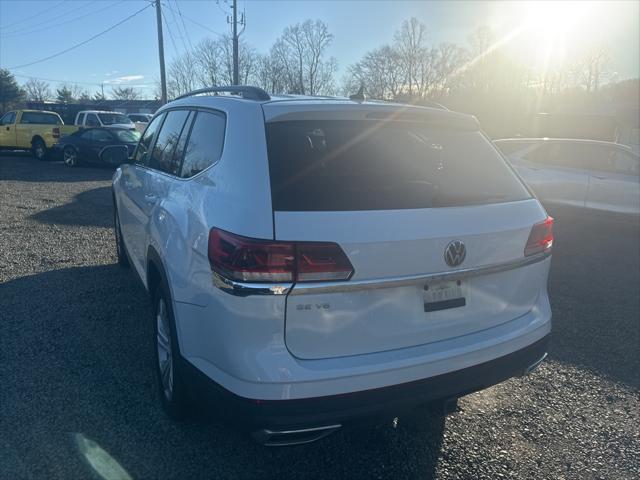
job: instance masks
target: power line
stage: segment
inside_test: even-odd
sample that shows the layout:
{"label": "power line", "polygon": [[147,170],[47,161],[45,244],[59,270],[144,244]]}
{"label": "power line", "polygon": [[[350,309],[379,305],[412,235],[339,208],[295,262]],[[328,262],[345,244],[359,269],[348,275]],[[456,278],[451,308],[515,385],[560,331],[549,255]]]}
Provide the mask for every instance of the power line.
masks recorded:
{"label": "power line", "polygon": [[57,28],[66,24],[74,22],[85,17],[99,13],[125,1],[126,0],[119,0],[115,2],[110,4],[105,7],[95,11],[92,11],[66,21],[47,26],[43,28],[29,31],[25,32],[16,33],[12,32],[4,35],[0,35],[0,37],[5,38],[15,37],[27,35],[44,31]]}
{"label": "power line", "polygon": [[[26,21],[31,20],[35,17],[39,16],[52,10],[56,8],[69,0],[63,0],[48,8],[47,8],[41,11],[23,18],[22,19],[15,22],[11,22],[12,27],[18,24],[23,23]],[[0,26],[0,29],[5,29],[8,25],[9,24]]]}
{"label": "power line", "polygon": [[[183,14],[182,17],[192,23],[214,34],[219,36],[224,37],[224,34],[222,34],[211,29],[205,25]],[[169,10],[173,11],[172,7],[169,5],[165,5]]]}
{"label": "power line", "polygon": [[78,10],[82,10],[92,5],[90,4],[85,4],[79,7],[72,7],[71,10],[64,11],[45,20],[41,22],[19,28],[13,31],[5,32],[5,35],[12,35],[22,31],[26,30],[43,25],[49,25],[53,22],[59,19],[78,12]]}
{"label": "power line", "polygon": [[[176,29],[182,44],[184,54],[187,54],[189,50],[187,47],[184,37],[177,19],[178,16],[171,9],[171,15],[173,20],[172,22]],[[169,30],[169,22],[166,14],[163,17],[168,30]],[[176,49],[176,53],[178,53],[177,51]]]}
{"label": "power line", "polygon": [[178,14],[180,18],[185,35],[189,44],[191,50],[193,50],[193,45],[187,30],[186,27],[182,13],[179,5],[178,0],[174,0],[174,2],[178,11]]}
{"label": "power line", "polygon": [[162,19],[169,35],[174,51],[175,55],[179,55],[180,53],[178,49],[172,32],[170,28],[165,14],[164,16],[163,14]]}
{"label": "power line", "polygon": [[95,39],[105,34],[134,17],[151,6],[153,4],[147,4],[146,6],[138,10],[124,19],[105,30],[93,36],[86,40],[66,49],[59,52],[38,60],[24,64],[19,65],[8,68],[10,69],[15,69],[22,68],[43,62],[57,57],[75,49],[86,44]]}

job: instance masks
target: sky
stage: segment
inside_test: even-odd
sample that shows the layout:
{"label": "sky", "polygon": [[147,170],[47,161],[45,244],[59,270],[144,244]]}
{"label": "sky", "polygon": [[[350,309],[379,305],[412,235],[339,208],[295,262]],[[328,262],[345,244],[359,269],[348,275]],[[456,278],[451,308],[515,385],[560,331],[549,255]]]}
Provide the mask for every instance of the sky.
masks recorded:
{"label": "sky", "polygon": [[[327,55],[336,57],[339,67],[337,78],[341,80],[350,65],[357,61],[368,51],[391,41],[404,20],[415,17],[427,25],[428,43],[434,45],[446,41],[465,45],[469,34],[477,27],[487,25],[494,30],[498,39],[505,39],[505,47],[516,60],[535,68],[545,64],[567,62],[594,46],[603,45],[608,49],[617,79],[640,77],[640,2],[632,0],[592,2],[550,1],[527,2],[487,1],[339,1],[302,0],[296,1],[238,0],[239,10],[245,12],[246,26],[242,38],[262,53],[266,53],[285,27],[310,18],[325,21],[334,37]],[[106,95],[114,85],[135,86],[145,96],[152,97],[159,78],[159,67],[155,8],[146,0],[0,0],[0,67],[10,69],[21,84],[31,77],[48,79],[53,88],[61,81],[75,83],[92,93],[104,86]],[[227,21],[229,3],[224,0],[163,0],[165,51],[167,67],[172,59],[203,39],[229,32]],[[56,54],[87,40],[85,44],[53,58],[27,66],[22,66]],[[93,40],[88,39],[125,20],[121,24]]]}

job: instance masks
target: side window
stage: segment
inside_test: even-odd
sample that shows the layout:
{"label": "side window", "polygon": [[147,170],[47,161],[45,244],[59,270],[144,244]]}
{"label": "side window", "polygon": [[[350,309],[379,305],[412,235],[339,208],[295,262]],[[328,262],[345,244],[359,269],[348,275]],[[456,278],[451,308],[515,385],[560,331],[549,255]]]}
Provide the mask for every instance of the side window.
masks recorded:
{"label": "side window", "polygon": [[515,142],[509,141],[507,142],[496,142],[496,145],[501,152],[506,156],[509,156],[519,151],[524,150],[528,145],[520,142]]}
{"label": "side window", "polygon": [[81,113],[80,115],[79,113],[78,119],[76,123],[78,124],[76,125],[83,125],[84,123],[85,113]]}
{"label": "side window", "polygon": [[226,122],[224,114],[210,112],[198,111],[187,144],[184,150],[184,158],[181,170],[181,177],[186,178],[193,176],[205,169],[219,160],[223,148]]}
{"label": "side window", "polygon": [[178,173],[179,165],[179,161],[176,161],[174,155],[179,139],[188,116],[190,112],[187,110],[174,110],[167,113],[166,118],[163,124],[152,152],[147,163],[149,167],[175,175]]}
{"label": "side window", "polygon": [[640,158],[626,152],[615,150],[612,156],[612,169],[615,173],[634,176],[640,176]]}
{"label": "side window", "polygon": [[96,129],[94,130],[93,131],[93,137],[94,141],[97,141],[102,143],[106,143],[113,142],[113,139],[110,133],[104,130]]}
{"label": "side window", "polygon": [[134,163],[147,164],[147,157],[156,135],[161,125],[165,115],[161,114],[154,119],[149,125],[145,131],[143,136],[138,144],[134,154]]}
{"label": "side window", "polygon": [[92,130],[85,130],[81,135],[82,139],[90,141],[94,141],[94,134],[95,130],[91,129]]}
{"label": "side window", "polygon": [[554,149],[554,145],[545,143],[545,144],[540,145],[525,156],[526,159],[530,161],[535,163],[546,164],[552,163],[551,160],[552,154]]}
{"label": "side window", "polygon": [[100,125],[100,123],[96,115],[92,113],[88,113],[86,117],[86,126],[91,127],[101,126]]}
{"label": "side window", "polygon": [[16,114],[15,112],[7,112],[0,120],[0,125],[11,125],[15,122]]}

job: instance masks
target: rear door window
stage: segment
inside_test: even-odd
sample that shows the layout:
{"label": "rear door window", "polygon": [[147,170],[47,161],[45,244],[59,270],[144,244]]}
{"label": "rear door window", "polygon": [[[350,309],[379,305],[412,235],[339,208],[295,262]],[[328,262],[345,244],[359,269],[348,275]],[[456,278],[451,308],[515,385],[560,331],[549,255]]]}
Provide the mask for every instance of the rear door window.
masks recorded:
{"label": "rear door window", "polygon": [[184,149],[184,157],[180,175],[184,178],[188,178],[193,176],[202,171],[219,160],[221,156],[224,142],[225,128],[226,121],[225,117],[222,113],[206,111],[198,111],[189,136],[186,147]]}
{"label": "rear door window", "polygon": [[179,169],[179,160],[175,155],[176,147],[186,121],[189,114],[189,110],[174,110],[168,112],[159,134],[151,155],[149,158],[147,165],[151,168],[163,171],[177,176]]}
{"label": "rear door window", "polygon": [[358,120],[336,120],[326,121],[303,120],[267,123],[267,138],[273,210],[284,211],[333,211],[411,209],[468,205],[505,202],[530,198],[530,195],[490,142],[479,131],[465,131],[435,127],[419,123]]}
{"label": "rear door window", "polygon": [[85,113],[80,113],[78,117],[77,124],[78,125],[83,125],[84,123]]}
{"label": "rear door window", "polygon": [[547,164],[553,166],[566,168],[600,170],[607,169],[609,153],[607,148],[597,145],[586,143],[569,143],[553,143],[544,145],[531,154],[531,158],[526,157],[534,162]]}
{"label": "rear door window", "polygon": [[150,149],[157,134],[164,118],[165,114],[161,114],[154,118],[145,131],[141,139],[136,148],[134,155],[134,162],[140,164],[146,164],[150,151]]}

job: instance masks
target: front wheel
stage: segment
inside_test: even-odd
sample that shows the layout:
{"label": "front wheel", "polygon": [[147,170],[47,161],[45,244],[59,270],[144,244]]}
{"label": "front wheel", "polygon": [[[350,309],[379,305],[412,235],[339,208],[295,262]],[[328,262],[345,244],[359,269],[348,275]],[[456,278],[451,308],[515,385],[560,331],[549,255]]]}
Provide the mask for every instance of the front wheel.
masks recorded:
{"label": "front wheel", "polygon": [[78,164],[78,159],[77,152],[75,148],[71,146],[66,146],[63,151],[63,159],[66,166],[73,167]]}
{"label": "front wheel", "polygon": [[156,359],[156,369],[161,399],[163,407],[170,417],[174,419],[182,419],[186,416],[187,392],[178,370],[177,365],[180,356],[170,296],[161,283],[157,288],[154,297],[154,324]]}
{"label": "front wheel", "polygon": [[32,143],[32,153],[36,159],[42,161],[46,160],[47,155],[47,151],[46,146],[43,140],[39,139],[35,139]]}

